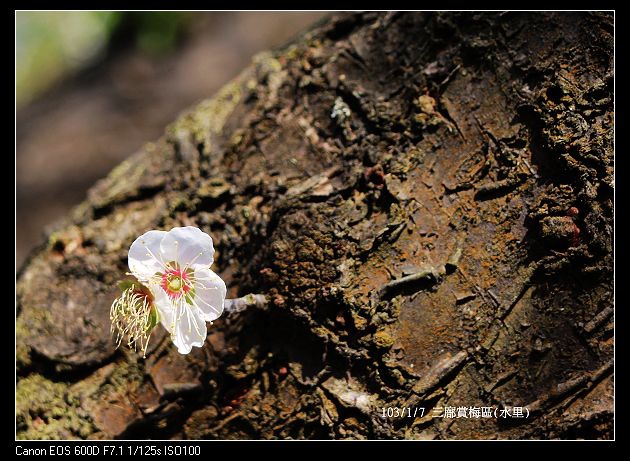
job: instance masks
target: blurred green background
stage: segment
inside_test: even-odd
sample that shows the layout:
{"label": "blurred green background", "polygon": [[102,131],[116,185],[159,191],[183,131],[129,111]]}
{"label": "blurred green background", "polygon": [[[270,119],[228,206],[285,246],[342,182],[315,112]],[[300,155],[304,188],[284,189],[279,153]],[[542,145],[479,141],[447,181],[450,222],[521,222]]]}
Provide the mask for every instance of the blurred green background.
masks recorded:
{"label": "blurred green background", "polygon": [[135,47],[141,52],[157,57],[172,51],[188,25],[194,20],[194,12],[105,12],[101,11],[69,12],[37,12],[16,12],[16,100],[19,108],[42,93],[60,79],[103,58],[107,53],[120,44]]}
{"label": "blurred green background", "polygon": [[83,199],[88,188],[126,157],[132,154],[146,142],[155,140],[178,113],[200,100],[210,96],[242,70],[257,52],[280,46],[324,16],[322,12],[16,12],[16,227],[16,265],[20,266],[31,249],[43,240],[44,228],[60,218]]}

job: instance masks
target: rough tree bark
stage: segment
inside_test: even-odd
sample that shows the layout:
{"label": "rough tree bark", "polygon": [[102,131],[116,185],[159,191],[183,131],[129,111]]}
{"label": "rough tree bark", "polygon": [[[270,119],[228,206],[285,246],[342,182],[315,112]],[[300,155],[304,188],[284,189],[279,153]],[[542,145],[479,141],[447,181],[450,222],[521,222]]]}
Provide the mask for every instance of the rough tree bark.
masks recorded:
{"label": "rough tree bark", "polygon": [[[17,362],[17,437],[28,438],[608,438],[612,436],[613,336],[612,262],[613,164],[613,14],[587,13],[365,13],[335,15],[280,51],[258,55],[251,66],[215,96],[176,120],[157,143],[150,143],[91,189],[88,197],[31,257],[18,275]],[[225,278],[232,296],[253,292],[266,294],[272,302],[268,311],[250,311],[214,322],[205,347],[182,357],[159,329],[145,361],[129,351],[115,350],[109,334],[108,310],[126,266],[126,251],[134,238],[149,229],[193,224],[213,235],[217,249],[216,270]],[[431,408],[448,406],[525,406],[531,413],[527,419],[431,418]],[[382,407],[426,407],[425,417],[383,419]]]}

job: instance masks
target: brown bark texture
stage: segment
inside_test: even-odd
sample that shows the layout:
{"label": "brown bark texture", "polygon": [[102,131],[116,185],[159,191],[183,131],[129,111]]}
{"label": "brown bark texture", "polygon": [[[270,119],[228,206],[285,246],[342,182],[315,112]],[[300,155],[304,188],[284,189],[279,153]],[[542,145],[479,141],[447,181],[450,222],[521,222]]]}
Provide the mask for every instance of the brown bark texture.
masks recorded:
{"label": "brown bark texture", "polygon": [[[161,140],[148,144],[91,189],[85,202],[53,230],[17,274],[17,438],[294,438],[453,439],[609,438],[613,437],[613,13],[337,13],[280,50],[261,54],[234,80],[169,126]],[[115,347],[109,332],[109,306],[118,293],[116,281],[124,276],[128,246],[141,232],[192,224],[213,235],[217,251],[214,269],[227,281],[229,297],[262,292],[270,301],[267,310],[251,309],[214,322],[204,346],[183,357],[159,326],[146,358]],[[527,407],[529,418],[433,418],[436,407]],[[383,408],[426,408],[424,416],[383,418]]]}

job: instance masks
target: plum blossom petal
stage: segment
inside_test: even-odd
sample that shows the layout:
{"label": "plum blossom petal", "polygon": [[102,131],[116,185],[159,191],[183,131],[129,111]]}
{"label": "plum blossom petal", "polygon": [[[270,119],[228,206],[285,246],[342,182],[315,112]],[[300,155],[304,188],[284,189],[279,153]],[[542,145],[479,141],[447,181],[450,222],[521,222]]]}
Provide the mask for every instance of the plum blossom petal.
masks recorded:
{"label": "plum blossom petal", "polygon": [[158,285],[153,284],[148,287],[154,296],[154,303],[157,309],[159,316],[159,320],[167,331],[167,332],[172,333],[175,326],[175,308],[165,291]]}
{"label": "plum blossom petal", "polygon": [[199,347],[203,346],[207,333],[206,323],[200,310],[196,306],[185,303],[181,303],[175,310],[176,321],[175,325],[175,329],[171,334],[172,339],[180,354],[189,354],[193,347]]}
{"label": "plum blossom petal", "polygon": [[155,230],[151,230],[137,238],[132,244],[129,250],[128,257],[128,261],[129,269],[138,280],[145,282],[149,281],[155,274],[164,270],[164,264],[160,259],[160,244],[167,232]]}
{"label": "plum blossom petal", "polygon": [[215,320],[220,317],[223,311],[226,294],[226,287],[225,283],[218,275],[208,268],[203,267],[199,267],[195,269],[194,277],[196,281],[193,303],[198,306],[202,313],[205,321],[209,322]]}
{"label": "plum blossom petal", "polygon": [[176,261],[183,268],[188,267],[205,266],[209,267],[213,262],[213,257],[214,251],[212,238],[207,234],[195,227],[188,226],[174,228],[167,233],[162,240],[160,246],[162,256],[165,261]]}

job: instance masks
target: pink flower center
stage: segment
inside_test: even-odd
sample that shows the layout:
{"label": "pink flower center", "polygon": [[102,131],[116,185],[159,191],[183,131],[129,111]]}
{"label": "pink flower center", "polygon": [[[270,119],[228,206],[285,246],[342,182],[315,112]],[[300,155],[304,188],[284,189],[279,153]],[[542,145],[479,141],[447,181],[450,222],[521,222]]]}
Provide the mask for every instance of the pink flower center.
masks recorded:
{"label": "pink flower center", "polygon": [[171,299],[177,299],[186,294],[191,290],[192,286],[188,273],[186,271],[182,271],[178,269],[170,269],[161,275],[161,281],[160,285]]}

